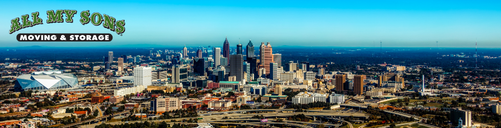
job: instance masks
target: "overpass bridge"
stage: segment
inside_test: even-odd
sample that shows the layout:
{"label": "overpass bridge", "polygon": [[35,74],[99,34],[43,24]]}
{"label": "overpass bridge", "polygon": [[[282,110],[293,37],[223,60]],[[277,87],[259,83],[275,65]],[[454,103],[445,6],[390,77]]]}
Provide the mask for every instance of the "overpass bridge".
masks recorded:
{"label": "overpass bridge", "polygon": [[97,118],[82,121],[70,124],[61,126],[61,128],[67,128],[75,126],[82,124],[89,123],[95,121],[99,121],[106,118],[115,116],[116,115],[123,115],[130,114],[130,111],[125,111],[123,112],[117,113],[110,115],[100,116],[102,117],[95,117]]}

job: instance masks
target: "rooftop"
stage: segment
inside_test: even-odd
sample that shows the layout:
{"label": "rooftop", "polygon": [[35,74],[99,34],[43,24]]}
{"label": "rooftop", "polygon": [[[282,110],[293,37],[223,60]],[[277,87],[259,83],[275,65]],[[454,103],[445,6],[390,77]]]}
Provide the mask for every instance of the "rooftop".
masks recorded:
{"label": "rooftop", "polygon": [[238,84],[241,82],[237,81],[221,81],[218,83],[232,84]]}

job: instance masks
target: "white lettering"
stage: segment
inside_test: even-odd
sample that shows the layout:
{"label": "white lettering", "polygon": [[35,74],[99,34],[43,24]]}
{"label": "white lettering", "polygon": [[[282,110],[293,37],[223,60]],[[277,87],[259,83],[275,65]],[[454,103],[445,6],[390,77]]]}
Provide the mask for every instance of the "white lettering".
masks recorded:
{"label": "white lettering", "polygon": [[27,35],[21,35],[20,38],[20,40],[27,40]]}
{"label": "white lettering", "polygon": [[33,35],[29,35],[28,38],[29,40],[33,40],[34,39]]}

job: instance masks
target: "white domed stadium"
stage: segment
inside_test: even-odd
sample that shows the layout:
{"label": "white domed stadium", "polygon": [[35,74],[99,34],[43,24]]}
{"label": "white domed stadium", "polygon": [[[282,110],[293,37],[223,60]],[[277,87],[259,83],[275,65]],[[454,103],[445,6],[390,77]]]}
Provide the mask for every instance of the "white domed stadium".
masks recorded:
{"label": "white domed stadium", "polygon": [[14,87],[16,91],[37,90],[58,90],[72,88],[77,86],[78,84],[78,80],[76,76],[72,74],[68,73],[61,73],[61,71],[45,71],[41,72],[34,72],[30,74],[24,74],[18,77]]}

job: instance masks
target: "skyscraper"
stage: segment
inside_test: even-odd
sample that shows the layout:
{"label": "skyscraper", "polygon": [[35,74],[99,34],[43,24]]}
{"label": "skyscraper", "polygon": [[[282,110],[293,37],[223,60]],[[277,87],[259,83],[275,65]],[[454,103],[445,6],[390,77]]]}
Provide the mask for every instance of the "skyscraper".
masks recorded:
{"label": "skyscraper", "polygon": [[366,78],[366,76],[364,75],[355,75],[354,78],[354,82],[353,80],[354,84],[352,85],[354,85],[353,89],[355,94],[357,95],[361,95],[365,92],[363,92],[364,81]]}
{"label": "skyscraper", "polygon": [[282,59],[282,55],[280,53],[277,53],[273,54],[273,61],[278,64],[279,67],[283,66],[282,65],[282,61],[281,63]]}
{"label": "skyscraper", "polygon": [[231,55],[230,58],[230,76],[234,76],[236,77],[236,81],[241,81],[243,78],[244,77],[243,72],[243,56],[240,54],[236,54],[238,55]]}
{"label": "skyscraper", "polygon": [[262,63],[264,59],[264,52],[265,54],[264,50],[265,52],[264,48],[267,46],[263,43],[265,42],[261,42],[260,49],[259,53],[260,52],[259,60],[260,58],[260,63]]}
{"label": "skyscraper", "polygon": [[254,79],[259,77],[257,71],[257,61],[256,57],[249,57],[248,56],[247,61],[250,65],[249,68],[250,66],[250,72],[249,70],[251,77],[255,78]]}
{"label": "skyscraper", "polygon": [[147,67],[142,66],[134,68],[134,86],[139,86],[141,85],[145,87],[152,85],[152,69],[151,67]]}
{"label": "skyscraper", "polygon": [[113,60],[113,51],[109,51],[108,56],[108,60],[109,64],[112,64]]}
{"label": "skyscraper", "polygon": [[197,57],[199,58],[203,58],[202,54],[202,50],[200,49],[198,49],[197,52]]}
{"label": "skyscraper", "polygon": [[229,43],[226,37],[223,45],[223,56],[228,59],[228,63],[230,58],[229,55],[230,57],[230,50],[229,46],[230,48]]}
{"label": "skyscraper", "polygon": [[254,47],[250,39],[249,42],[247,45],[246,50],[246,54],[247,58],[255,57],[254,52],[255,52]]}
{"label": "skyscraper", "polygon": [[451,122],[455,125],[460,123],[459,120],[463,121],[461,122],[463,127],[468,127],[466,128],[472,127],[473,123],[472,122],[472,112],[468,110],[462,110],[461,108],[451,109],[450,116]]}
{"label": "skyscraper", "polygon": [[224,67],[225,66],[219,66],[217,70],[218,74],[218,79],[216,80],[221,81],[226,81],[226,76],[225,78],[226,70]]}
{"label": "skyscraper", "polygon": [[242,47],[242,44],[237,44],[237,54],[242,54],[242,49],[243,51]]}
{"label": "skyscraper", "polygon": [[270,63],[270,71],[271,69],[269,77],[271,80],[278,80],[278,64],[276,63]]}
{"label": "skyscraper", "polygon": [[269,42],[267,42],[267,44],[265,48],[264,49],[264,60],[260,61],[262,62],[262,64],[266,70],[266,75],[268,75],[269,74],[271,70],[270,67],[270,63],[273,63],[273,61],[272,48]]}
{"label": "skyscraper", "polygon": [[344,86],[346,82],[346,74],[339,74],[335,76],[336,83],[335,87],[336,91],[341,92],[345,90]]}
{"label": "skyscraper", "polygon": [[104,57],[104,61],[103,61],[105,65],[105,70],[109,70],[110,69],[110,65],[111,65],[109,62],[109,58],[110,57],[106,56]]}
{"label": "skyscraper", "polygon": [[123,71],[123,67],[124,59],[121,57],[120,56],[117,60],[118,66],[118,72],[122,72]]}
{"label": "skyscraper", "polygon": [[251,72],[250,69],[250,63],[246,62],[243,63],[244,65],[243,64],[244,68],[244,72],[246,72],[246,81],[249,82],[253,79],[250,77],[253,77]]}
{"label": "skyscraper", "polygon": [[214,50],[214,67],[218,67],[221,63],[220,62],[221,49],[219,47],[215,47]]}
{"label": "skyscraper", "polygon": [[172,69],[171,75],[172,73],[171,82],[172,83],[180,83],[180,68],[178,66],[174,65],[173,65],[171,69]]}
{"label": "skyscraper", "polygon": [[188,58],[188,51],[186,47],[187,46],[184,46],[183,51],[183,58]]}
{"label": "skyscraper", "polygon": [[206,71],[207,66],[208,68],[207,60],[206,62],[204,58],[194,58],[193,61],[193,65],[194,73],[198,74],[200,76],[204,76],[204,75]]}

